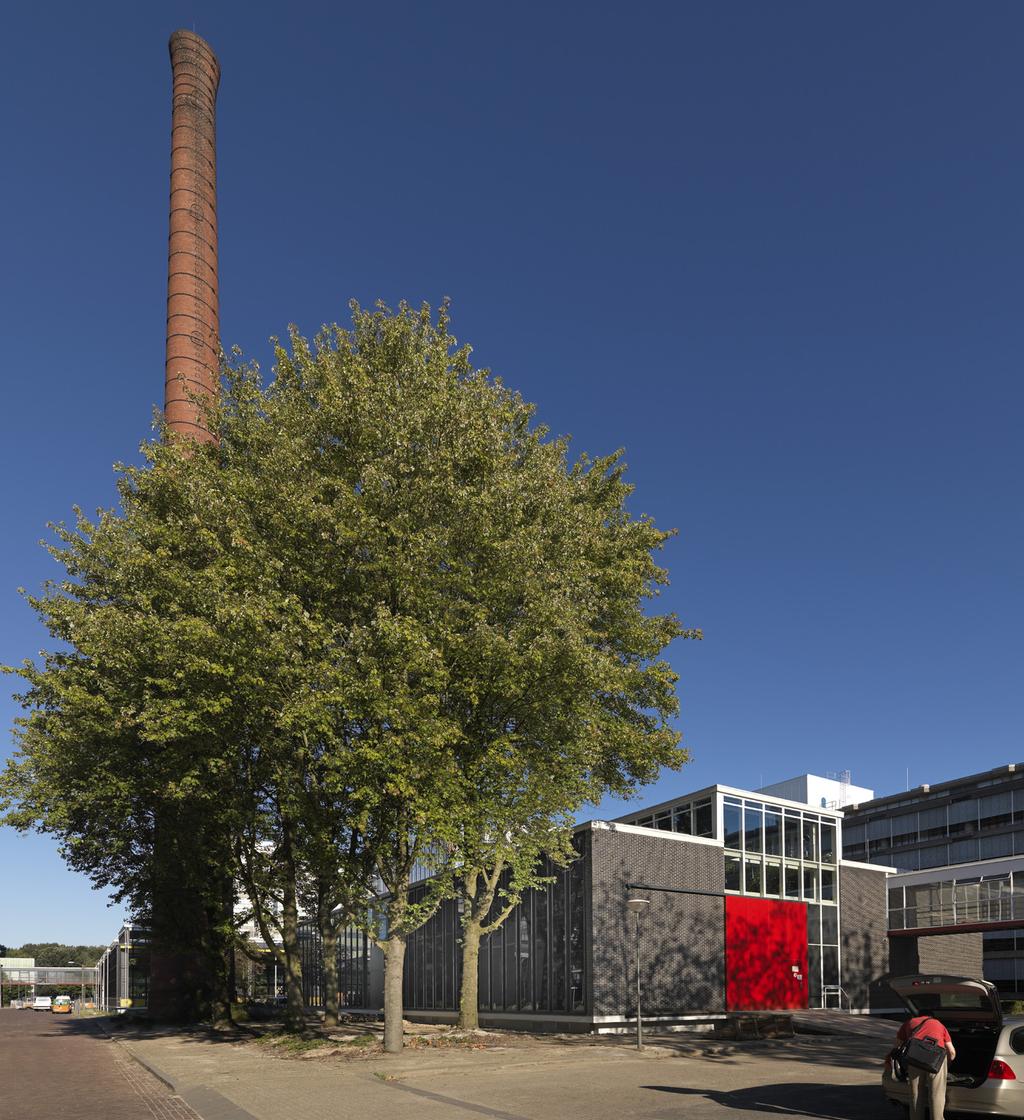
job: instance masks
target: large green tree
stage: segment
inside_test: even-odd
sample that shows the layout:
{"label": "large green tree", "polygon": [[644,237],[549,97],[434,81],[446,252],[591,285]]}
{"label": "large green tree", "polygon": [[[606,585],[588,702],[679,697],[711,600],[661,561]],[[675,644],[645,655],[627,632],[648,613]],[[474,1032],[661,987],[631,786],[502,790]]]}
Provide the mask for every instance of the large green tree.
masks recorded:
{"label": "large green tree", "polygon": [[674,713],[673,675],[659,654],[682,630],[675,618],[640,609],[666,578],[651,557],[666,535],[625,508],[629,492],[618,457],[570,462],[567,445],[534,422],[533,409],[486,370],[476,370],[449,332],[448,313],[353,309],[352,329],[326,328],[311,344],[293,331],[268,384],[252,364],[226,368],[221,399],[209,415],[219,441],[200,448],[161,438],[144,445],[145,464],[120,470],[120,508],[62,529],[53,551],[68,577],[31,600],[62,647],[19,669],[27,684],[19,755],[0,787],[12,824],[55,832],[72,864],[143,905],[158,867],[203,838],[202,874],[212,882],[210,931],[228,940],[222,883],[239,882],[284,969],[293,1024],[301,1017],[300,897],[323,919],[364,899],[371,875],[383,889],[368,921],[385,954],[386,1047],[402,1046],[402,978],[406,940],[447,894],[511,868],[513,892],[530,884],[535,852],[565,852],[567,814],[605,789],[622,791],[685,759],[667,719]]}

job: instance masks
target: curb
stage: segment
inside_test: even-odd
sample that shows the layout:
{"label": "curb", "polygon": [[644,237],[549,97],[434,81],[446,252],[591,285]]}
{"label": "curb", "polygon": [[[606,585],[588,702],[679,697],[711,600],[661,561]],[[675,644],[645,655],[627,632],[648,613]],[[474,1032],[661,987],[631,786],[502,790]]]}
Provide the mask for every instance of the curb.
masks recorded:
{"label": "curb", "polygon": [[185,1085],[177,1081],[149,1059],[136,1052],[127,1040],[118,1039],[96,1023],[96,1029],[116,1044],[135,1062],[158,1080],[203,1120],[258,1120],[253,1115],[210,1087],[200,1084]]}
{"label": "curb", "polygon": [[169,1076],[133,1051],[128,1044],[114,1035],[98,1021],[92,1019],[87,1022],[90,1029],[117,1045],[135,1061],[174,1093],[178,1093],[177,1087]]}

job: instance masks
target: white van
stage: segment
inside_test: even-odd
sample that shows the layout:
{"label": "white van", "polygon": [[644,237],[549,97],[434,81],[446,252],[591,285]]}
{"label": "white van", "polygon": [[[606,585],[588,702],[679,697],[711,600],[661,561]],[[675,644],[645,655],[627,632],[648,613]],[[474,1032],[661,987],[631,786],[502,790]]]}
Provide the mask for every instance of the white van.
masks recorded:
{"label": "white van", "polygon": [[51,1011],[52,1002],[52,998],[48,996],[36,996],[33,1001],[32,1005],[32,1009],[36,1011]]}

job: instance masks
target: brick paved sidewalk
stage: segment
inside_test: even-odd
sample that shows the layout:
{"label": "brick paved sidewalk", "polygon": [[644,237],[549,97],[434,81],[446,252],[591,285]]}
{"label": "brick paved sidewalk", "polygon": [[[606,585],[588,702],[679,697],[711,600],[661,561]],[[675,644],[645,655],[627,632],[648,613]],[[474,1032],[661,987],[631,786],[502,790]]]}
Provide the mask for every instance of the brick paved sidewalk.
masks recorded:
{"label": "brick paved sidewalk", "polygon": [[120,1045],[107,1039],[90,1020],[57,1016],[33,1011],[4,1009],[0,1011],[0,1120],[130,1120],[206,1120],[133,1059]]}

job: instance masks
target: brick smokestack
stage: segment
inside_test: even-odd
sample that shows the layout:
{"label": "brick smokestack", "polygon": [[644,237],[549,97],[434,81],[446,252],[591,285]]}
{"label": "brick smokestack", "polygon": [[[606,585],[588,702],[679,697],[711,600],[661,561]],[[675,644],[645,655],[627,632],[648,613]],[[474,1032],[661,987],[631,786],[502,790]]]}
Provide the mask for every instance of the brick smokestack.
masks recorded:
{"label": "brick smokestack", "polygon": [[170,228],[168,252],[168,291],[164,413],[169,430],[200,442],[215,442],[197,403],[188,397],[215,398],[218,390],[220,342],[216,194],[216,158],[215,107],[221,67],[208,43],[192,32],[180,30],[171,35],[169,46],[173,79],[170,192]]}

